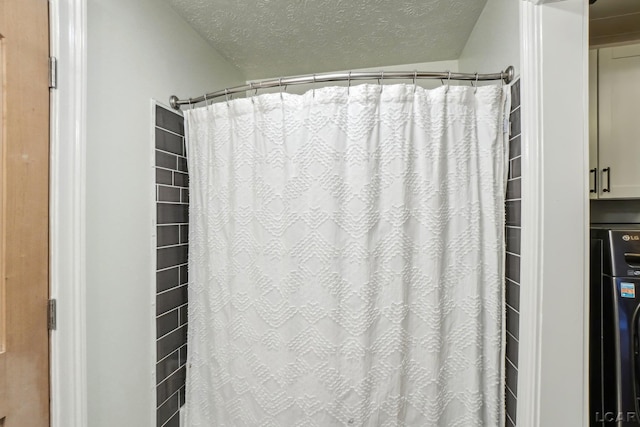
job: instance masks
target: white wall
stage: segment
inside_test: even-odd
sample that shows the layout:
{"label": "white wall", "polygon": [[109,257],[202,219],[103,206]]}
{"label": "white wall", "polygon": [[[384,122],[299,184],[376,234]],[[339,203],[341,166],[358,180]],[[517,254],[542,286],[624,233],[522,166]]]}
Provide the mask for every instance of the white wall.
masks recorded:
{"label": "white wall", "polygon": [[90,427],[110,426],[152,427],[155,404],[152,382],[155,335],[152,324],[155,314],[152,306],[154,257],[150,244],[151,221],[154,210],[154,193],[150,177],[151,151],[151,98],[167,103],[171,94],[183,97],[195,96],[214,89],[243,83],[245,77],[227,62],[189,27],[163,0],[88,0],[88,15],[87,220],[87,310],[88,418]]}
{"label": "white wall", "polygon": [[[346,70],[337,70],[332,72],[340,73],[372,71],[411,71],[415,70],[424,71],[444,71],[459,72],[459,67],[458,60],[451,60],[447,61],[443,61],[416,63],[397,65],[390,65],[378,67]],[[342,82],[332,82],[312,84],[305,84],[287,87],[287,93],[302,94],[309,90],[326,86],[348,86],[348,81]],[[417,85],[427,88],[434,88],[440,86],[441,82],[438,80],[422,79],[417,81]],[[360,80],[351,82],[352,87],[359,84],[376,84],[377,80]],[[383,84],[408,83],[412,84],[412,80],[388,80]],[[258,94],[269,93],[275,93],[280,90],[276,88],[258,90]],[[259,79],[246,81],[248,82],[266,79],[278,78],[280,76],[264,76]],[[458,82],[452,81],[451,84],[458,84]],[[247,96],[251,95],[251,92],[247,92]]]}
{"label": "white wall", "polygon": [[518,76],[520,65],[520,54],[519,1],[513,0],[488,0],[459,58],[459,67],[462,72],[469,72],[490,73],[503,70],[510,65],[514,66]]}

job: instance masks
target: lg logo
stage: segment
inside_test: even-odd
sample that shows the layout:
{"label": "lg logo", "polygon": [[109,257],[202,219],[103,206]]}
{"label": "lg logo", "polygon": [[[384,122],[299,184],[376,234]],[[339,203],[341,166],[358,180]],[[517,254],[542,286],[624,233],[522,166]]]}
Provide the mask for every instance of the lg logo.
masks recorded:
{"label": "lg logo", "polygon": [[636,235],[623,235],[622,238],[625,241],[638,241],[640,240],[640,236]]}

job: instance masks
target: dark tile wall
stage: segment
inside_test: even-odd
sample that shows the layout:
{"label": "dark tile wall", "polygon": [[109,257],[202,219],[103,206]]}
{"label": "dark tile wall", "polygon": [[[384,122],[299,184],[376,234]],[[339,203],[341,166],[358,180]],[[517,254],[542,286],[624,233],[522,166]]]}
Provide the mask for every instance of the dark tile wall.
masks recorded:
{"label": "dark tile wall", "polygon": [[188,180],[184,139],[184,122],[183,117],[160,106],[156,106],[155,141],[157,236],[156,311],[157,360],[156,369],[157,386],[156,390],[157,420],[157,427],[179,427],[179,408],[184,404],[185,386],[185,365],[187,350],[186,342],[187,322],[187,276],[188,230]]}
{"label": "dark tile wall", "polygon": [[506,201],[506,284],[506,387],[505,391],[506,401],[506,427],[516,426],[518,366],[519,334],[520,280],[521,219],[521,138],[520,131],[521,127],[520,112],[520,79],[511,86],[512,103],[510,119],[511,125],[509,155],[510,159]]}

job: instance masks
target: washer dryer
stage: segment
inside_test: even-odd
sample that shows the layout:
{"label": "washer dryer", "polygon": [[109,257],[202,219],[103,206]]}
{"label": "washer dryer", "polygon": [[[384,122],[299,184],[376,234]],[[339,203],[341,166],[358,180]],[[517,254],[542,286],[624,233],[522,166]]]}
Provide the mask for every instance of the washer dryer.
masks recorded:
{"label": "washer dryer", "polygon": [[591,228],[590,295],[590,426],[614,426],[619,427],[640,426],[639,408],[640,388],[640,335],[640,226],[617,226]]}

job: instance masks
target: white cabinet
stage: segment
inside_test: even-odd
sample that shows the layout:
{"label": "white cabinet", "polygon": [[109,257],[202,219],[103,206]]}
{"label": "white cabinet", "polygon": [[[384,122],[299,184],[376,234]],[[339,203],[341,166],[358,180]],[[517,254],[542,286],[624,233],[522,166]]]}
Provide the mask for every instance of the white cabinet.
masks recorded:
{"label": "white cabinet", "polygon": [[[597,54],[590,52],[590,66],[594,67],[597,62],[597,77],[590,75],[590,99],[589,106],[590,118],[597,109],[597,121],[590,119],[590,174],[592,195],[601,199],[640,198],[640,45],[623,46],[598,49]],[[594,90],[597,84],[597,100],[593,99]]]}
{"label": "white cabinet", "polygon": [[589,177],[590,181],[589,190],[591,199],[597,199],[598,197],[598,156],[598,66],[598,50],[594,49],[589,51]]}

